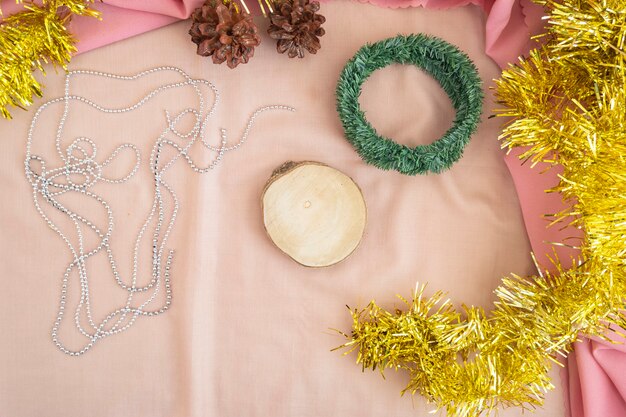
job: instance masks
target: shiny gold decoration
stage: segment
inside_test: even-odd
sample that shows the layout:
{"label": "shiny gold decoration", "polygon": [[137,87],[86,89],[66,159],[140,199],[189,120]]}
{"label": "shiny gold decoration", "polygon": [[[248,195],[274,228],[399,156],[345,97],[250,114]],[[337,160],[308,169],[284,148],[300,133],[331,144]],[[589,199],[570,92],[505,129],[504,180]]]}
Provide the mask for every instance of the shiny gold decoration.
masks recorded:
{"label": "shiny gold decoration", "polygon": [[552,365],[568,354],[579,336],[596,336],[604,338],[607,331],[626,327],[626,319],[619,311],[624,308],[626,297],[626,81],[624,70],[626,27],[626,0],[541,1],[549,12],[547,33],[542,36],[543,46],[504,72],[497,82],[497,98],[504,107],[497,114],[512,117],[501,137],[505,148],[525,147],[523,159],[562,166],[561,182],[551,192],[559,192],[571,208],[550,216],[555,223],[570,224],[585,231],[585,237],[576,244],[581,250],[580,259],[562,264],[555,259],[556,272],[524,278],[513,275],[504,279],[496,290],[497,300],[489,315],[478,307],[464,307],[458,312],[440,292],[426,298],[424,286],[418,286],[411,301],[404,300],[406,311],[386,311],[373,302],[363,310],[352,310],[353,328],[343,349],[358,350],[357,361],[366,369],[406,369],[412,378],[405,391],[423,394],[427,400],[453,417],[469,417],[492,413],[498,407],[514,406],[531,409],[542,404],[545,391],[554,388],[547,373]]}
{"label": "shiny gold decoration", "polygon": [[34,96],[42,97],[42,86],[32,73],[37,70],[45,74],[44,64],[48,63],[65,68],[76,49],[74,45],[76,40],[67,29],[67,24],[73,15],[99,17],[99,12],[89,7],[93,0],[43,0],[40,5],[21,0],[25,3],[24,10],[13,15],[3,17],[0,26],[0,113],[6,118],[11,118],[8,106],[24,108],[32,104]]}

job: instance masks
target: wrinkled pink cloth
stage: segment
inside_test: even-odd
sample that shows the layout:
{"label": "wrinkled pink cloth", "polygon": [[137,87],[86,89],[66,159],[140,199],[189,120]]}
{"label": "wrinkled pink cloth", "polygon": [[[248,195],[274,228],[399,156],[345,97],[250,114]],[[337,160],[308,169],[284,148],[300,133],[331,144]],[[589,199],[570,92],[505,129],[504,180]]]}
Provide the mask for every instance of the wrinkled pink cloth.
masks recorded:
{"label": "wrinkled pink cloth", "polygon": [[[79,52],[85,52],[189,17],[192,11],[204,2],[201,0],[104,0],[103,4],[97,1],[93,6],[102,12],[102,22],[97,22],[90,18],[79,17],[72,20],[72,31],[77,35]],[[474,4],[482,7],[487,14],[486,29],[486,51],[501,67],[515,60],[521,51],[529,49],[530,44],[528,27],[536,28],[540,21],[534,17],[540,16],[540,8],[528,0],[359,0],[383,7],[402,8],[419,6],[439,9]],[[13,0],[1,0],[2,8],[7,15],[19,9]],[[258,7],[255,1],[247,1],[248,6],[256,11]]]}
{"label": "wrinkled pink cloth", "polygon": [[[485,47],[487,54],[503,68],[532,47],[531,35],[539,32],[542,26],[541,19],[544,10],[529,0],[359,0],[365,3],[371,3],[381,7],[402,8],[418,6],[441,9],[473,4],[482,7],[486,14]],[[97,2],[93,5],[102,12],[102,21],[98,22],[91,18],[77,17],[71,23],[71,28],[79,40],[78,45],[79,53],[84,52],[187,18],[195,8],[202,4],[204,0],[104,0],[104,3]],[[533,249],[541,265],[550,266],[546,255],[552,253],[553,248],[548,242],[562,242],[572,234],[572,230],[561,230],[556,227],[547,229],[543,214],[559,211],[563,204],[557,194],[547,194],[542,191],[556,184],[556,174],[538,175],[539,169],[530,170],[526,167],[521,167],[515,153],[507,158],[507,163],[514,178],[523,208],[524,216]],[[11,0],[2,0],[0,4],[6,15],[15,12],[19,7]],[[576,253],[568,249],[560,247],[556,250],[563,260]],[[247,1],[250,8],[259,11],[255,1]]]}
{"label": "wrinkled pink cloth", "polygon": [[[531,35],[539,32],[542,26],[541,19],[544,10],[529,0],[359,0],[383,7],[402,8],[419,6],[438,9],[462,6],[472,4],[482,7],[486,14],[485,47],[487,54],[503,68],[532,47]],[[188,17],[195,8],[202,4],[204,0],[105,0],[104,3],[97,2],[93,5],[102,12],[102,21],[98,22],[91,18],[77,17],[71,23],[71,28],[79,40],[78,45],[79,53],[84,52],[151,30],[164,26]],[[531,170],[520,165],[515,153],[505,159],[513,176],[523,209],[524,217],[533,250],[536,255],[540,265],[551,265],[546,255],[552,254],[553,248],[549,242],[562,242],[573,234],[570,229],[562,230],[557,227],[547,228],[542,214],[559,211],[563,205],[558,194],[547,194],[542,191],[557,184],[556,174],[538,175],[539,169]],[[9,14],[19,9],[12,0],[1,0],[2,8],[5,13]],[[557,252],[562,259],[567,259],[576,252],[564,247],[557,247]],[[250,9],[257,10],[256,1],[248,1]]]}
{"label": "wrinkled pink cloth", "polygon": [[[575,353],[568,358],[568,369],[565,374],[570,396],[571,417],[613,417],[626,416],[626,348],[622,345],[616,345],[604,342],[586,340],[575,346]],[[187,18],[195,7],[201,4],[203,0],[105,0],[105,3],[96,3],[95,7],[102,11],[103,19],[100,23],[88,18],[75,18],[72,23],[72,30],[79,39],[79,52],[84,52]],[[485,34],[486,52],[503,68],[531,47],[530,35],[538,32],[542,26],[541,17],[542,9],[528,0],[368,0],[373,4],[391,8],[420,6],[432,8],[444,8],[472,4],[481,6],[487,15]],[[552,254],[553,248],[549,242],[561,242],[575,234],[571,229],[561,230],[557,227],[547,228],[542,215],[546,213],[554,213],[564,207],[559,195],[542,192],[556,184],[558,180],[554,170],[540,175],[541,168],[530,169],[519,163],[517,150],[505,158],[514,180],[521,204],[525,223],[532,247],[541,265],[549,266],[546,255]],[[4,12],[9,14],[17,10],[17,6],[8,0],[1,3]],[[561,247],[556,250],[562,260],[574,255],[574,251]]]}
{"label": "wrinkled pink cloth", "polygon": [[[0,121],[0,194],[11,197],[0,201],[3,298],[0,309],[0,387],[0,417],[18,417],[413,417],[433,415],[423,396],[399,396],[409,379],[406,372],[362,373],[354,352],[346,358],[329,351],[346,340],[328,328],[350,329],[351,321],[344,304],[364,307],[373,297],[386,308],[403,307],[394,294],[409,295],[418,280],[449,293],[450,302],[487,306],[493,302],[493,290],[503,276],[512,272],[526,275],[533,272],[530,249],[515,189],[497,141],[502,120],[489,118],[494,105],[489,87],[500,70],[484,51],[484,13],[475,5],[443,11],[419,8],[396,10],[336,1],[324,5],[326,34],[319,55],[295,61],[275,53],[275,45],[264,38],[252,62],[233,71],[194,54],[185,20],[75,57],[70,68],[108,71],[127,75],[163,65],[176,65],[195,77],[210,80],[222,94],[206,133],[211,145],[219,142],[221,127],[228,129],[228,145],[238,142],[254,109],[271,104],[294,105],[296,113],[269,111],[256,118],[247,140],[239,150],[226,154],[221,164],[205,176],[196,173],[180,159],[167,177],[180,201],[179,215],[166,248],[176,250],[172,270],[173,308],[162,316],[141,319],[130,330],[102,341],[82,358],[68,358],[55,349],[50,337],[64,270],[72,258],[66,245],[36,213],[31,188],[24,177],[25,140],[31,118],[39,104],[64,92],[63,74],[50,71],[46,81],[46,98],[24,112],[16,110],[13,121]],[[430,33],[457,45],[473,59],[484,81],[486,93],[483,121],[454,168],[439,175],[408,177],[365,164],[345,139],[334,106],[334,89],[340,69],[361,45],[403,33]],[[263,228],[260,195],[272,171],[286,161],[318,160],[340,169],[356,181],[367,200],[368,222],[365,238],[352,256],[334,267],[321,269],[303,268],[283,255],[269,240]],[[166,109],[173,121],[180,110],[199,106],[190,89],[165,90],[129,114],[102,113],[77,102],[71,105],[61,140],[63,150],[77,137],[91,138],[98,147],[97,161],[104,161],[121,143],[132,143],[140,149],[142,165],[134,178],[123,184],[99,183],[94,191],[109,203],[115,218],[112,245],[123,278],[130,278],[135,238],[152,204],[155,192],[148,161],[155,140],[167,125]],[[441,136],[454,120],[454,108],[436,81],[412,66],[392,65],[373,74],[364,85],[360,102],[379,132],[409,145],[425,144]],[[69,92],[112,107],[129,106],[157,86],[178,82],[182,78],[171,72],[155,73],[131,82],[81,76],[72,80]],[[103,249],[88,265],[94,318],[99,321],[124,301]],[[63,164],[55,145],[55,123],[62,115],[60,102],[42,112],[31,152],[46,159],[47,171]],[[78,195],[69,202],[101,229],[106,227],[106,214]],[[559,387],[547,395],[545,407],[537,411],[537,417],[563,417],[563,390]],[[141,282],[150,280],[152,223],[138,255]],[[132,153],[124,152],[102,174],[117,179],[131,168]],[[61,339],[74,347],[84,341],[69,313]],[[74,311],[80,294],[78,272],[74,271],[68,303]],[[75,246],[78,240],[70,219],[54,217]],[[204,167],[212,158],[199,147],[189,156]],[[524,417],[520,409],[503,410],[501,417]],[[268,21],[257,19],[262,33]],[[191,130],[191,118],[180,121]]]}
{"label": "wrinkled pink cloth", "polygon": [[576,346],[574,355],[568,357],[565,375],[569,384],[565,389],[569,396],[570,417],[585,417],[626,416],[626,339],[613,335],[613,340],[617,343],[612,343],[600,340],[586,340]]}

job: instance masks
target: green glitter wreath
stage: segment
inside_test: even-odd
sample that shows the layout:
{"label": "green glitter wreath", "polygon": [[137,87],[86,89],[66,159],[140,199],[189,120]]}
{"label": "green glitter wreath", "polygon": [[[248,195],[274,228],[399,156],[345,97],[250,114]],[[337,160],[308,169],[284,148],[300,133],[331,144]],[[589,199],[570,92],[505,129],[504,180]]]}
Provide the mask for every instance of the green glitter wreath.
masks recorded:
{"label": "green glitter wreath", "polygon": [[[464,148],[477,127],[482,110],[483,95],[480,77],[474,64],[463,52],[444,40],[423,34],[399,36],[363,46],[346,65],[341,74],[337,87],[337,108],[347,138],[366,162],[385,170],[393,169],[407,175],[425,174],[429,172],[439,173],[447,169],[462,156]],[[363,82],[376,70],[387,66],[394,63],[415,65],[428,73],[439,82],[449,97],[456,111],[456,116],[452,127],[439,139],[428,145],[420,145],[413,148],[399,144],[388,138],[380,136],[367,120],[359,104],[359,99]]]}

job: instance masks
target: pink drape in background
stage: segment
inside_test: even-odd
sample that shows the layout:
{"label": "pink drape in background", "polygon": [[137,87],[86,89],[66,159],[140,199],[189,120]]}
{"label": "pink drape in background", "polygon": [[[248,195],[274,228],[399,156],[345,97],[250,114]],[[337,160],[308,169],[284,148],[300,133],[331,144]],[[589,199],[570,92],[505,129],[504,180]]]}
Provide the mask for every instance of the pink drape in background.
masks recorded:
{"label": "pink drape in background", "polygon": [[[565,387],[569,392],[569,402],[571,417],[613,417],[626,416],[626,347],[595,340],[586,340],[576,345],[575,353],[568,358],[568,369],[565,373]],[[485,48],[488,54],[503,68],[531,47],[530,35],[540,32],[542,25],[542,9],[528,0],[368,0],[373,4],[383,7],[414,7],[445,8],[473,4],[482,7],[486,14]],[[193,9],[199,6],[204,0],[106,0],[95,5],[102,13],[103,19],[100,23],[88,18],[77,18],[72,21],[72,30],[79,39],[79,52],[84,52],[187,18]],[[549,242],[562,242],[564,238],[572,236],[572,231],[546,227],[547,223],[541,215],[558,211],[564,206],[559,196],[542,192],[558,183],[556,173],[552,171],[540,175],[540,167],[531,170],[526,166],[522,166],[517,158],[519,151],[506,156],[506,161],[514,180],[522,207],[525,222],[532,247],[540,263],[548,265],[546,255],[553,253]],[[2,1],[2,8],[5,14],[15,12],[18,8],[13,1]],[[576,253],[565,248],[559,248],[560,259],[565,259]]]}
{"label": "pink drape in background", "polygon": [[[189,17],[192,11],[204,2],[201,0],[104,0],[103,4],[97,1],[94,6],[102,12],[103,21],[97,22],[89,18],[75,18],[71,24],[72,31],[77,35],[79,52],[85,52]],[[359,0],[383,7],[400,8],[421,6],[440,9],[474,4],[483,8],[487,15],[486,28],[486,51],[501,67],[510,62],[515,61],[520,51],[528,50],[530,46],[528,26],[533,31],[540,27],[541,9],[529,0]],[[4,14],[11,14],[21,8],[12,0],[0,0]],[[255,1],[247,1],[252,8],[258,7]]]}

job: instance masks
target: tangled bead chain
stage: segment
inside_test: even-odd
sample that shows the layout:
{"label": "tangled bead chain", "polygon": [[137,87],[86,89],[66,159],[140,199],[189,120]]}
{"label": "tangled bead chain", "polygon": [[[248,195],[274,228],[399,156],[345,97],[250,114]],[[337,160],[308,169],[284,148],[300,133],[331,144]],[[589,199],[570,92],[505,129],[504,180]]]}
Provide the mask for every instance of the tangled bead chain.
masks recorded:
{"label": "tangled bead chain", "polygon": [[[35,208],[50,228],[58,234],[70,251],[72,259],[63,274],[58,312],[51,331],[52,341],[61,351],[71,356],[79,356],[90,350],[97,341],[126,330],[134,324],[138,317],[162,315],[172,304],[170,274],[174,251],[164,249],[179,211],[179,201],[172,187],[164,178],[164,174],[181,156],[196,173],[205,173],[215,168],[226,152],[235,150],[244,144],[257,117],[267,110],[296,111],[290,106],[272,105],[259,108],[251,115],[239,142],[227,147],[227,129],[220,129],[220,147],[212,146],[205,139],[208,120],[214,113],[219,102],[219,91],[210,81],[192,78],[179,68],[164,66],[147,70],[131,76],[125,76],[86,70],[71,71],[66,74],[64,95],[44,103],[35,113],[28,132],[25,163],[26,176],[32,186]],[[154,193],[152,206],[136,237],[132,255],[132,272],[129,280],[125,280],[119,272],[111,244],[114,221],[113,211],[108,203],[91,188],[100,181],[112,184],[122,184],[134,176],[140,167],[141,154],[137,146],[131,143],[120,144],[102,163],[97,160],[97,144],[87,137],[76,137],[64,150],[62,143],[63,132],[69,113],[70,101],[78,101],[103,113],[126,113],[135,110],[164,91],[191,86],[198,98],[198,109],[188,107],[173,118],[166,109],[166,126],[151,149],[149,164],[153,179]],[[77,76],[90,76],[127,81],[132,81],[157,72],[175,72],[181,77],[181,81],[162,85],[150,91],[133,105],[121,108],[107,108],[81,96],[70,94],[70,80]],[[89,259],[102,251],[106,253],[115,284],[126,292],[126,301],[123,306],[111,311],[99,322],[92,316]],[[62,103],[63,109],[56,132],[55,147],[62,163],[58,167],[48,168],[43,157],[31,153],[35,128],[40,115],[51,106]],[[78,349],[70,349],[60,340],[59,329],[66,313],[69,286],[74,269],[78,274],[80,296],[74,311],[75,328],[88,340]],[[94,201],[106,211],[107,227],[103,230],[91,221],[64,205],[58,198],[66,194],[79,194]],[[146,234],[151,234],[151,280],[145,285],[138,285],[138,276],[140,245]],[[108,178],[103,172],[121,153],[131,151],[134,155],[134,164],[128,173],[117,178]],[[199,142],[216,156],[205,166],[199,166],[190,155],[191,146]],[[73,242],[51,218],[49,211],[61,212],[72,224],[77,242]],[[190,132],[183,133],[175,126],[189,113],[196,119]],[[99,243],[92,249],[86,250],[85,233],[95,234]],[[213,94],[213,102],[208,107],[201,88],[204,84]],[[159,306],[153,306],[160,291],[165,291],[165,301]],[[168,146],[175,151],[170,160],[164,160],[163,151]],[[147,299],[140,303],[134,300],[135,293],[147,293]],[[169,140],[170,135],[176,136],[178,141]]]}

